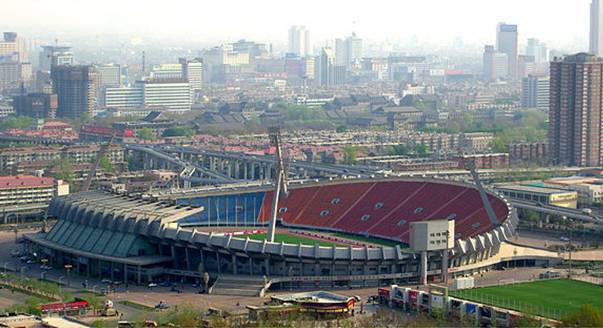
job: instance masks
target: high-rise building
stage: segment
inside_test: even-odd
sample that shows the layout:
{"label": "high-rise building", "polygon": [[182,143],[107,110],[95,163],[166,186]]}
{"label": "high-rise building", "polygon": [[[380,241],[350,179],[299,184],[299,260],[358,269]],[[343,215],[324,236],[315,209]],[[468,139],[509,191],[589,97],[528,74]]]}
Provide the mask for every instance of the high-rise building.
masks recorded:
{"label": "high-rise building", "polygon": [[288,41],[288,52],[296,55],[302,57],[308,56],[312,55],[312,51],[310,37],[310,33],[305,26],[291,26],[289,30]]}
{"label": "high-rise building", "polygon": [[97,90],[96,86],[97,76],[93,67],[89,65],[75,66],[52,66],[51,76],[54,93],[57,93],[58,101],[57,117],[74,118],[80,118],[84,114],[92,115],[96,105],[96,94]]}
{"label": "high-rise building", "polygon": [[518,53],[518,29],[517,25],[506,24],[505,22],[497,24],[496,47],[496,51],[507,55],[508,63],[508,77],[514,80],[517,76],[518,71],[517,67]]}
{"label": "high-rise building", "polygon": [[179,61],[182,66],[182,77],[188,81],[193,91],[201,90],[203,83],[203,61],[201,58],[197,58],[190,60],[184,58],[180,58]]}
{"label": "high-rise building", "polygon": [[603,17],[603,8],[601,5],[600,0],[592,0],[590,8],[590,36],[589,49],[590,53],[599,56],[603,55],[603,25],[601,21]]}
{"label": "high-rise building", "polygon": [[125,110],[133,108],[139,108],[143,106],[144,102],[143,89],[139,87],[108,87],[104,89],[104,98],[103,102],[106,108],[110,108],[122,110]]}
{"label": "high-rise building", "polygon": [[552,163],[557,165],[578,166],[599,166],[603,164],[602,139],[602,110],[603,72],[603,59],[587,53],[579,53],[551,62],[550,73],[550,95],[548,139]]}
{"label": "high-rise building", "polygon": [[13,32],[4,32],[3,35],[3,41],[0,41],[0,57],[8,55],[12,55],[19,52],[19,49],[17,41],[17,34]]}
{"label": "high-rise building", "polygon": [[39,70],[44,71],[50,71],[53,66],[74,65],[74,57],[71,51],[71,47],[65,46],[51,46],[42,46],[42,52],[40,53],[39,64]]}
{"label": "high-rise building", "polygon": [[529,76],[522,79],[521,104],[523,108],[536,108],[547,112],[549,108],[549,95],[550,81],[549,77],[529,75]]}
{"label": "high-rise building", "polygon": [[361,60],[362,56],[362,38],[357,37],[356,33],[351,33],[353,34],[345,39],[335,39],[335,49],[336,65],[341,66],[350,67],[353,63]]}
{"label": "high-rise building", "polygon": [[527,45],[526,50],[526,55],[534,58],[534,62],[537,64],[544,63],[548,61],[548,53],[546,44],[535,38],[530,38]]}
{"label": "high-rise building", "polygon": [[486,79],[491,80],[496,80],[502,78],[508,77],[508,57],[505,53],[497,52],[493,45],[486,45],[484,49],[483,60],[483,74]]}
{"label": "high-rise building", "polygon": [[97,72],[98,80],[98,86],[100,90],[101,90],[107,87],[119,87],[121,84],[121,66],[118,64],[104,64],[102,65],[95,65],[95,71]]}
{"label": "high-rise building", "polygon": [[323,86],[332,85],[333,77],[333,68],[335,65],[335,53],[331,47],[323,47],[320,55],[316,57],[315,64],[315,72],[314,76],[316,85]]}
{"label": "high-rise building", "polygon": [[13,105],[16,115],[44,119],[51,119],[55,118],[58,105],[57,95],[53,94],[37,93],[32,93],[28,94],[24,94],[13,97]]}

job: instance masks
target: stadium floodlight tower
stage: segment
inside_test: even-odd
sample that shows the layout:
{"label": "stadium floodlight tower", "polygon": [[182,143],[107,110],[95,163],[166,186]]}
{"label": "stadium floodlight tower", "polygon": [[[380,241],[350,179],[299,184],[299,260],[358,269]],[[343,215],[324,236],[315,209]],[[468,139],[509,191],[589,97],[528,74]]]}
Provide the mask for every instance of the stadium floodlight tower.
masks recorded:
{"label": "stadium floodlight tower", "polygon": [[281,136],[279,127],[269,127],[268,129],[271,146],[275,147],[274,188],[271,210],[271,215],[267,237],[268,242],[274,242],[278,209],[278,199],[279,201],[281,190],[285,195],[287,194],[286,171],[284,165],[282,150]]}
{"label": "stadium floodlight tower", "polygon": [[448,254],[450,249],[454,247],[455,221],[453,220],[434,220],[414,222],[410,223],[410,234],[409,245],[411,250],[416,253],[420,253],[420,282],[423,286],[427,284],[428,265],[427,261],[428,257],[428,252],[442,252],[442,274],[444,284],[447,284],[448,272]]}

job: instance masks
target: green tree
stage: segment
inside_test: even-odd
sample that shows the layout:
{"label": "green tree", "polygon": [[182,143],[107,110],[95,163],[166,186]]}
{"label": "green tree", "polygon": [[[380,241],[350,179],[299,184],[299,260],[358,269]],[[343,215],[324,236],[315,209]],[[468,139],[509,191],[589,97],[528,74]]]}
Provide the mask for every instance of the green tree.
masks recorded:
{"label": "green tree", "polygon": [[427,147],[425,144],[417,144],[415,147],[415,153],[417,157],[419,157],[423,158],[428,156],[428,152]]}
{"label": "green tree", "polygon": [[400,156],[404,156],[408,155],[409,151],[409,149],[406,145],[402,144],[397,144],[399,145],[393,145],[391,148],[390,154],[393,155]]}
{"label": "green tree", "polygon": [[501,138],[500,138],[496,137],[498,138],[494,138],[491,143],[490,146],[491,147],[493,152],[500,153],[506,152],[506,149],[505,144]]}
{"label": "green tree", "polygon": [[14,117],[10,117],[0,122],[0,130],[5,131],[3,130],[12,129],[26,129],[32,127],[33,123],[33,118],[25,116],[18,116]]}
{"label": "green tree", "polygon": [[104,171],[109,172],[114,172],[114,169],[112,164],[110,160],[107,156],[108,155],[104,155],[101,159],[99,163],[99,167],[103,169]]}
{"label": "green tree", "polygon": [[566,316],[561,319],[563,327],[603,327],[603,313],[602,313],[589,304],[584,304],[577,312],[570,314]]}
{"label": "green tree", "polygon": [[170,137],[187,136],[191,136],[195,134],[195,132],[192,127],[186,126],[180,126],[176,127],[171,127],[163,131],[162,136],[165,137]]}
{"label": "green tree", "polygon": [[75,174],[72,162],[69,158],[62,158],[62,159],[55,161],[53,166],[55,170],[54,178],[57,179],[63,180],[71,184],[74,180]]}
{"label": "green tree", "polygon": [[152,129],[147,127],[144,127],[144,128],[137,130],[136,135],[139,139],[147,141],[156,139],[155,138],[155,135]]}
{"label": "green tree", "polygon": [[356,163],[357,155],[357,149],[354,147],[345,147],[342,149],[344,156],[344,160],[343,158],[344,163],[348,165],[352,165]]}

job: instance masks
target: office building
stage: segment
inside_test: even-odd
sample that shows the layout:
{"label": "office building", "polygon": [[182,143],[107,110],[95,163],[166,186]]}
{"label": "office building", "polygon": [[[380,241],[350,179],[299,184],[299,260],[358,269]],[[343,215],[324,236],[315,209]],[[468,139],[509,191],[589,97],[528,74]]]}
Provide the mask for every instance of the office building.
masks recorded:
{"label": "office building", "polygon": [[202,89],[203,81],[203,61],[201,58],[197,58],[190,60],[184,58],[180,58],[179,61],[181,65],[182,72],[181,74],[184,79],[189,82],[190,86],[193,91],[197,91]]}
{"label": "office building", "polygon": [[13,105],[16,115],[42,119],[51,119],[55,118],[58,105],[57,97],[55,94],[35,93],[13,96]]}
{"label": "office building", "polygon": [[362,38],[357,37],[356,33],[351,33],[353,34],[345,39],[335,39],[335,49],[336,65],[340,66],[351,67],[354,63],[358,62],[359,63],[362,58]]}
{"label": "office building", "polygon": [[508,63],[508,77],[512,79],[517,78],[518,42],[518,29],[517,25],[513,25],[504,23],[499,23],[497,27],[496,44],[496,51],[507,55]]}
{"label": "office building", "polygon": [[312,51],[310,37],[310,33],[305,26],[293,26],[289,29],[288,44],[288,52],[296,55],[300,57],[303,57],[312,55]]}
{"label": "office building", "polygon": [[183,74],[182,65],[178,63],[173,63],[171,64],[161,64],[153,66],[150,75],[150,79],[183,79]]}
{"label": "office building", "polygon": [[143,89],[139,87],[120,87],[116,88],[110,87],[106,87],[103,92],[103,102],[105,107],[115,109],[124,110],[141,107],[144,103]]}
{"label": "office building", "polygon": [[8,55],[12,55],[19,52],[19,49],[17,41],[17,34],[13,32],[4,32],[3,35],[3,41],[0,41],[0,57],[2,57]]}
{"label": "office building", "polygon": [[143,106],[148,107],[163,107],[170,111],[187,111],[191,109],[192,101],[190,84],[183,79],[170,79],[166,80],[150,79],[139,81],[137,81],[136,86],[142,89],[143,99]]}
{"label": "office building", "polygon": [[483,59],[483,74],[486,79],[491,80],[496,80],[502,78],[508,77],[508,57],[505,53],[497,52],[493,45],[486,45],[484,50]]}
{"label": "office building", "polygon": [[602,117],[601,111],[602,105],[603,71],[603,59],[590,54],[580,53],[551,62],[550,73],[550,99],[548,139],[552,163],[557,165],[578,166],[599,166],[603,164],[602,157],[602,135],[601,131]]}
{"label": "office building", "polygon": [[39,64],[39,70],[44,71],[50,71],[52,66],[74,65],[74,57],[71,51],[71,47],[65,46],[54,46],[50,45],[48,46],[42,46],[42,52],[40,53]]}
{"label": "office building", "polygon": [[20,64],[17,60],[9,59],[4,60],[0,60],[0,91],[7,89],[19,89],[19,82],[21,81]]}
{"label": "office building", "polygon": [[548,111],[549,107],[549,93],[550,81],[549,77],[542,77],[530,75],[522,79],[521,104],[523,108],[536,108],[544,111]]}
{"label": "office building", "polygon": [[92,115],[96,105],[96,82],[97,76],[92,66],[52,66],[51,75],[54,93],[57,94],[58,102],[57,117],[62,118],[81,118],[83,114]]}
{"label": "office building", "polygon": [[599,56],[603,55],[603,25],[601,21],[603,17],[603,8],[601,4],[600,0],[592,0],[590,8],[590,33],[589,52],[594,55]]}
{"label": "office building", "polygon": [[100,91],[107,87],[121,87],[121,66],[117,64],[104,64],[102,65],[95,65],[94,68],[97,74],[98,80],[98,87]]}

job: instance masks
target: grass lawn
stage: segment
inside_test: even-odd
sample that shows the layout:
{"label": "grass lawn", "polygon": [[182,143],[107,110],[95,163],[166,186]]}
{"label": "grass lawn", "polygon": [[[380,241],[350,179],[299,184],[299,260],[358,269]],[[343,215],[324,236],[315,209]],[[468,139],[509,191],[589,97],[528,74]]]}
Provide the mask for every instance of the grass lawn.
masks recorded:
{"label": "grass lawn", "polygon": [[[278,243],[283,242],[289,244],[295,244],[312,245],[319,244],[320,246],[331,247],[336,244],[326,241],[316,240],[299,236],[288,234],[279,233],[275,233],[275,242]],[[250,239],[254,240],[258,240],[262,241],[266,238],[266,234],[263,233],[259,234],[248,235]]]}
{"label": "grass lawn", "polygon": [[400,242],[391,241],[387,240],[374,238],[351,234],[343,233],[333,233],[333,237],[334,236],[346,239],[378,245],[392,247],[394,247],[398,245],[402,248],[407,248],[407,245]]}
{"label": "grass lawn", "polygon": [[590,304],[599,311],[603,311],[603,286],[596,285],[584,282],[565,279],[555,279],[500,286],[451,291],[450,296],[471,300],[481,303],[495,305],[528,313],[557,319],[569,313],[577,311],[582,304]]}

